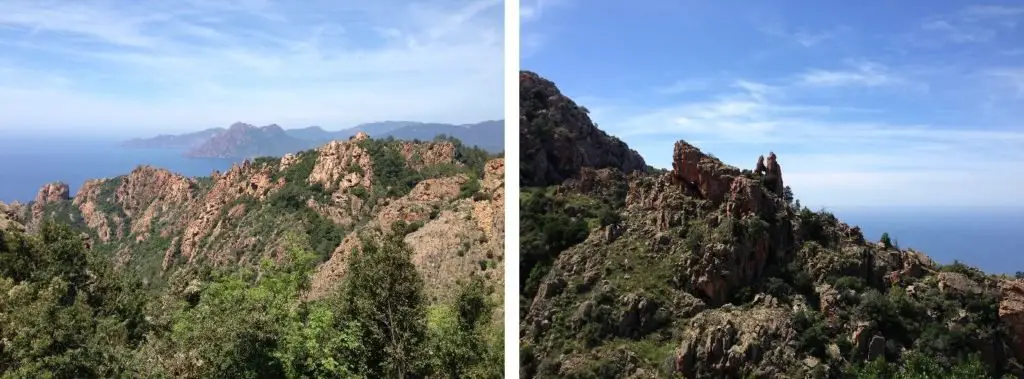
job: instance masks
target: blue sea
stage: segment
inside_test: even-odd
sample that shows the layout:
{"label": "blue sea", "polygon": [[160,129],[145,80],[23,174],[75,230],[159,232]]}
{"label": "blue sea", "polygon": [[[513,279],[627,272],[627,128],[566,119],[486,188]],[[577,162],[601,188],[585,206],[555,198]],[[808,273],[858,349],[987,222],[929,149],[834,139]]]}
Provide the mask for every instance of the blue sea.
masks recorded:
{"label": "blue sea", "polygon": [[15,137],[0,135],[0,201],[7,202],[16,201],[27,202],[33,200],[40,186],[52,182],[61,181],[70,185],[72,196],[87,179],[112,177],[127,174],[140,165],[149,165],[166,169],[188,176],[208,176],[215,170],[226,171],[235,160],[185,158],[180,150],[167,149],[159,150],[125,148],[118,146],[121,141],[113,139]]}
{"label": "blue sea", "polygon": [[1024,207],[959,208],[953,207],[933,207],[929,208],[864,208],[830,209],[838,218],[852,225],[859,225],[868,240],[877,241],[885,231],[902,248],[914,248],[927,254],[938,263],[947,264],[957,260],[990,273],[1001,273],[1012,274],[1018,271],[1024,271]]}

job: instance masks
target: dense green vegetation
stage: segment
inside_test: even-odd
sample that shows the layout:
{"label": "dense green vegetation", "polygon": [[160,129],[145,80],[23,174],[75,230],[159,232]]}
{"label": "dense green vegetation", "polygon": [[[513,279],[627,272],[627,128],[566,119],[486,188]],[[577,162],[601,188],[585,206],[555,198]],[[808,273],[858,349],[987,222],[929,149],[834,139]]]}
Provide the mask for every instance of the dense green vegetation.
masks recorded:
{"label": "dense green vegetation", "polygon": [[520,248],[521,296],[528,299],[534,295],[541,279],[545,276],[560,252],[584,240],[591,230],[618,222],[620,216],[616,210],[624,200],[624,195],[610,198],[577,194],[569,195],[555,194],[553,186],[546,188],[525,188],[520,193]]}
{"label": "dense green vegetation", "polygon": [[295,233],[288,238],[288,256],[280,262],[229,268],[191,267],[176,272],[170,279],[165,293],[146,294],[136,273],[113,265],[107,255],[86,249],[79,233],[63,224],[45,220],[36,236],[13,231],[0,231],[0,342],[0,378],[63,377],[90,378],[125,377],[183,378],[448,377],[492,378],[501,376],[501,330],[490,330],[485,322],[494,306],[489,299],[492,290],[476,280],[462,285],[454,302],[428,308],[422,295],[423,283],[411,262],[409,249],[398,237],[376,242],[367,240],[351,262],[353,269],[339,291],[321,300],[303,301],[300,295],[307,287],[310,273],[318,259],[307,236]]}

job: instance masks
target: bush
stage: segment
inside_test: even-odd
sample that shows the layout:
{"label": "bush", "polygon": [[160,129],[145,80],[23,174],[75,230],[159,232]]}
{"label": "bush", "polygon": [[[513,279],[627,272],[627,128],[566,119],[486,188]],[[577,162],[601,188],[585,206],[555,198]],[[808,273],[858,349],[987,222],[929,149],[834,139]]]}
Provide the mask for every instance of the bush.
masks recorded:
{"label": "bush", "polygon": [[797,341],[798,351],[804,352],[812,356],[822,358],[826,358],[826,347],[832,339],[827,335],[825,322],[820,313],[810,310],[806,310],[794,314],[793,321],[793,327],[798,332]]}
{"label": "bush", "polygon": [[461,185],[460,190],[459,198],[461,199],[473,197],[481,188],[479,180],[475,177],[471,177]]}

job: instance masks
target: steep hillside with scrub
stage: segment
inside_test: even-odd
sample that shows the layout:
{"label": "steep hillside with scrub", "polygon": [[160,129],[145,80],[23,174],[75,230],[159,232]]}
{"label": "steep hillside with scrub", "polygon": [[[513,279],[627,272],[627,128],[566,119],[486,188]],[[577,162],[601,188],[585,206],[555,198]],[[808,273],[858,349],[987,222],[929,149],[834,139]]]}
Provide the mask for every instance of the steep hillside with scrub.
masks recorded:
{"label": "steep hillside with scrub", "polygon": [[[752,159],[749,169],[733,167],[681,139],[674,145],[671,170],[641,169],[625,147],[593,149],[578,159],[525,159],[520,177],[540,177],[536,173],[564,173],[562,180],[538,180],[521,192],[521,377],[712,378],[934,378],[1021,377],[1024,354],[1024,281],[985,273],[960,263],[936,264],[925,253],[897,247],[886,236],[876,243],[830,213],[803,208],[783,180],[783,157],[770,152]],[[520,128],[523,157],[565,156],[566,151],[547,151],[556,146],[616,146],[589,124],[552,83],[526,71],[521,76],[521,94],[544,93],[544,101],[522,97]],[[556,144],[546,142],[551,134],[568,139]]]}
{"label": "steep hillside with scrub", "polygon": [[51,372],[58,377],[416,377],[499,377],[502,365],[501,312],[503,277],[503,215],[504,160],[446,137],[427,142],[373,139],[362,133],[346,141],[334,141],[316,149],[247,161],[207,177],[192,178],[144,165],[123,176],[87,181],[73,197],[64,183],[46,184],[31,204],[0,205],[0,376],[33,377]]}

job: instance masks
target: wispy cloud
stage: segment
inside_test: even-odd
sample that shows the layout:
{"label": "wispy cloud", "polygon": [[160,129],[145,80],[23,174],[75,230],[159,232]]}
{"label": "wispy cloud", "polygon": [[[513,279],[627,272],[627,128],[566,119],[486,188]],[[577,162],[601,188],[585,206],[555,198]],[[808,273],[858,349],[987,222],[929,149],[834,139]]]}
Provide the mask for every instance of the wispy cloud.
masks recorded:
{"label": "wispy cloud", "polygon": [[992,76],[1004,85],[1014,88],[1018,96],[1024,96],[1024,67],[1020,67],[1016,68],[1002,68],[989,70],[987,74]]}
{"label": "wispy cloud", "polygon": [[862,86],[873,87],[901,84],[907,81],[901,77],[891,72],[886,66],[869,61],[858,61],[846,64],[851,68],[840,70],[829,70],[813,69],[799,76],[798,82],[802,85],[826,87]]}
{"label": "wispy cloud", "polygon": [[964,9],[962,13],[965,17],[974,18],[1000,18],[1024,16],[1024,6],[1013,6],[991,5],[974,5]]}
{"label": "wispy cloud", "polygon": [[769,36],[783,39],[795,44],[809,48],[837,37],[838,34],[846,30],[845,28],[836,28],[832,30],[822,30],[814,31],[803,29],[796,29],[788,28],[780,22],[768,22],[765,20],[755,20],[756,29]]}
{"label": "wispy cloud", "polygon": [[702,91],[708,89],[711,84],[711,80],[697,79],[687,79],[685,80],[679,80],[662,87],[655,88],[654,92],[665,95],[673,95],[685,93]]}
{"label": "wispy cloud", "polygon": [[126,1],[9,1],[0,2],[0,44],[6,55],[0,62],[0,78],[22,78],[18,80],[0,80],[0,129],[101,127],[122,130],[134,128],[194,129],[244,120],[256,123],[279,123],[295,127],[313,124],[342,127],[361,122],[390,119],[413,119],[464,123],[502,115],[503,26],[501,0],[404,2],[398,0],[296,3],[280,1],[243,0],[216,2],[194,0],[143,5]]}
{"label": "wispy cloud", "polygon": [[1013,29],[1024,18],[1024,7],[1015,7],[996,5],[973,5],[949,14],[928,17],[920,24],[920,30],[923,32],[912,38],[918,45],[940,45],[944,43],[966,44],[971,43],[984,43],[992,41],[1007,31]]}
{"label": "wispy cloud", "polygon": [[660,143],[645,145],[634,141],[661,141],[667,139],[686,139],[731,163],[743,167],[751,166],[758,150],[775,150],[783,161],[787,181],[801,196],[805,204],[825,206],[894,205],[928,205],[940,201],[949,205],[976,205],[991,201],[997,190],[976,190],[964,184],[994,177],[1012,177],[1011,181],[1024,186],[1024,124],[1003,126],[920,123],[888,121],[875,110],[838,107],[827,103],[821,104],[788,101],[799,87],[780,87],[738,80],[732,91],[725,91],[710,100],[684,102],[664,107],[632,110],[594,117],[612,133],[633,142],[652,164],[668,167],[669,151],[647,151],[648,146],[667,148]]}

